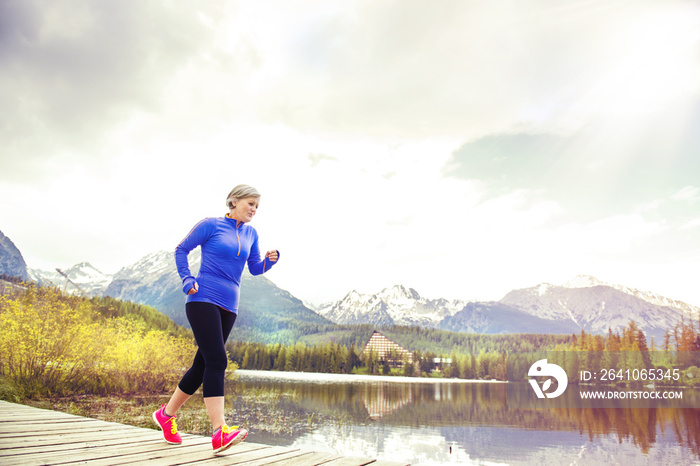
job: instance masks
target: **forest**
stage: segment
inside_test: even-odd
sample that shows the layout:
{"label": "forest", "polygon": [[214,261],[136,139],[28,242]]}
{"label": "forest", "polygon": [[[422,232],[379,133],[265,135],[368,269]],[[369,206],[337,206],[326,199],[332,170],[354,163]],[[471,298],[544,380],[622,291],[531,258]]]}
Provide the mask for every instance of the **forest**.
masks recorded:
{"label": "forest", "polygon": [[[682,378],[672,382],[694,385],[700,384],[700,323],[682,319],[674,328],[668,330],[659,347],[654,341],[648,343],[642,331],[633,320],[619,333],[610,330],[604,335],[586,333],[583,329],[579,334],[565,335],[530,334],[488,335],[466,334],[414,327],[385,327],[380,329],[383,334],[402,346],[412,351],[412,364],[405,360],[401,368],[392,367],[391,356],[382,360],[375,353],[362,351],[364,344],[356,344],[360,335],[367,341],[374,328],[366,325],[345,328],[329,336],[329,341],[311,345],[301,342],[292,345],[234,341],[227,344],[230,359],[243,369],[339,373],[399,375],[418,377],[442,377],[490,380],[525,380],[532,353],[549,354],[560,360],[562,367],[567,367],[571,381],[577,380],[575,372],[581,366],[593,371],[606,366],[621,369],[677,368],[685,371]],[[567,361],[565,353],[571,355]]]}
{"label": "forest", "polygon": [[[299,342],[293,345],[256,343],[236,341],[226,344],[230,359],[243,369],[339,373],[383,374],[388,375],[450,377],[468,379],[486,379],[507,380],[507,353],[554,349],[557,345],[570,344],[571,336],[526,334],[512,335],[474,335],[407,327],[389,327],[381,329],[383,333],[406,348],[421,348],[412,352],[412,363],[405,362],[400,368],[392,367],[389,360],[379,358],[375,352],[362,352],[364,345],[358,346],[353,342],[348,346],[333,341],[311,345]],[[368,339],[373,330],[360,326]]]}

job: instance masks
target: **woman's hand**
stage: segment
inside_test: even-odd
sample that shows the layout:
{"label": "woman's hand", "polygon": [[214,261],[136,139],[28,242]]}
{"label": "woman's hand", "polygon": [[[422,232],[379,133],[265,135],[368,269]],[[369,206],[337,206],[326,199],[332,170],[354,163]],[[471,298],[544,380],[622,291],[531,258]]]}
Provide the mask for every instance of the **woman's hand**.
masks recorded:
{"label": "woman's hand", "polygon": [[198,292],[198,285],[196,281],[195,280],[193,288],[190,288],[187,293],[189,295],[194,294]]}
{"label": "woman's hand", "polygon": [[272,251],[267,251],[265,257],[269,259],[270,261],[275,262],[278,260],[278,252],[275,250],[270,250]]}

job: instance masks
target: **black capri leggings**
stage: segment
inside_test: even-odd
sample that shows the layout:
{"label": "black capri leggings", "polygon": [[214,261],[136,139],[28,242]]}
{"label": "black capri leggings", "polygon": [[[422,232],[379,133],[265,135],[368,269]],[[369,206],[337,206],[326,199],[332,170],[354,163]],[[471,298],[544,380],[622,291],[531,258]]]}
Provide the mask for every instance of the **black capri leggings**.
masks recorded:
{"label": "black capri leggings", "polygon": [[198,349],[191,367],[182,378],[178,386],[185,393],[191,395],[203,384],[203,397],[209,397],[224,396],[224,381],[227,364],[227,357],[224,345],[236,320],[237,315],[212,303],[202,302],[187,302],[186,307],[186,314],[198,346]]}

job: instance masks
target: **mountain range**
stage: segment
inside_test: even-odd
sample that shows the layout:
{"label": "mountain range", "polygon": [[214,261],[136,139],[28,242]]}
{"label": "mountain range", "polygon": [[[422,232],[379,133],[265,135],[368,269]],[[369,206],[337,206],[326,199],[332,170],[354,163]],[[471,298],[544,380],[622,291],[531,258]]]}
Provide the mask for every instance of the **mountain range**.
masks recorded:
{"label": "mountain range", "polygon": [[317,312],[337,324],[414,325],[452,331],[485,334],[516,333],[572,333],[584,330],[589,333],[605,333],[609,329],[619,332],[633,319],[649,336],[661,338],[668,329],[672,329],[683,317],[697,319],[700,315],[700,308],[652,293],[603,282],[591,276],[581,275],[559,286],[545,283],[533,287],[510,291],[500,301],[480,302],[450,301],[443,299],[424,299],[413,289],[398,285],[375,294],[361,294],[353,290],[340,301],[321,307]]}
{"label": "mountain range", "polygon": [[428,299],[421,297],[417,291],[412,288],[407,288],[401,285],[397,285],[391,288],[387,288],[376,294],[361,294],[354,290],[349,293],[342,299],[336,303],[329,303],[315,311],[337,324],[360,324],[417,326],[435,328],[445,317],[453,315],[466,306],[467,302],[458,300],[450,301],[443,299]]}
{"label": "mountain range", "polygon": [[[239,318],[235,327],[247,338],[259,341],[282,341],[295,338],[300,327],[313,326],[368,324],[379,326],[397,325],[426,327],[452,331],[485,334],[518,333],[572,333],[576,332],[603,333],[609,330],[619,331],[633,319],[649,336],[661,338],[667,329],[671,329],[683,318],[700,318],[700,308],[655,294],[601,281],[591,276],[581,275],[561,285],[542,284],[509,292],[500,301],[478,302],[423,298],[415,289],[399,285],[384,289],[375,294],[363,294],[353,290],[340,300],[312,309],[290,293],[278,287],[264,276],[251,276],[246,270],[243,280]],[[181,281],[176,271],[173,251],[163,251],[150,254],[112,275],[101,273],[86,261],[62,271],[85,295],[105,295],[152,306],[182,325],[188,325],[184,310],[185,297],[181,290]],[[22,272],[23,259],[10,240],[0,233],[0,270]],[[26,277],[39,283],[72,287],[61,274],[28,268],[25,263]],[[201,258],[198,249],[191,253],[189,259],[193,274],[198,269]]]}
{"label": "mountain range", "polygon": [[[62,271],[71,280],[66,285],[66,279],[60,273],[29,269],[29,277],[39,284],[65,287],[68,292],[81,292],[89,296],[108,296],[151,306],[173,319],[178,325],[189,326],[185,312],[185,296],[181,290],[181,281],[176,269],[173,251],[162,251],[149,254],[134,263],[121,269],[114,275],[104,274],[85,261]],[[296,329],[305,325],[332,325],[330,321],[310,310],[298,299],[263,276],[253,276],[246,270],[243,275],[238,316],[235,329],[237,339],[247,339],[259,341],[293,341]],[[198,247],[188,256],[191,272],[196,275],[201,263],[201,252]],[[77,291],[70,282],[78,286]]]}

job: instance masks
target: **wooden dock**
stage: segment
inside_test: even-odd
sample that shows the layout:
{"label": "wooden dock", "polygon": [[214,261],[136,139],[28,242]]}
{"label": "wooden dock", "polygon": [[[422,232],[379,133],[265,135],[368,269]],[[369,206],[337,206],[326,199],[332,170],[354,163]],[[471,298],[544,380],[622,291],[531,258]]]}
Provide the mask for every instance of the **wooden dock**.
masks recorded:
{"label": "wooden dock", "polygon": [[15,465],[57,465],[62,464],[119,465],[123,464],[178,465],[200,464],[207,465],[262,465],[271,464],[282,466],[324,465],[331,466],[396,466],[403,464],[366,458],[345,457],[331,453],[307,451],[291,448],[244,442],[216,455],[212,453],[210,437],[182,433],[183,441],[182,445],[170,445],[165,443],[159,430],[131,426],[0,401],[0,464],[4,466]]}

